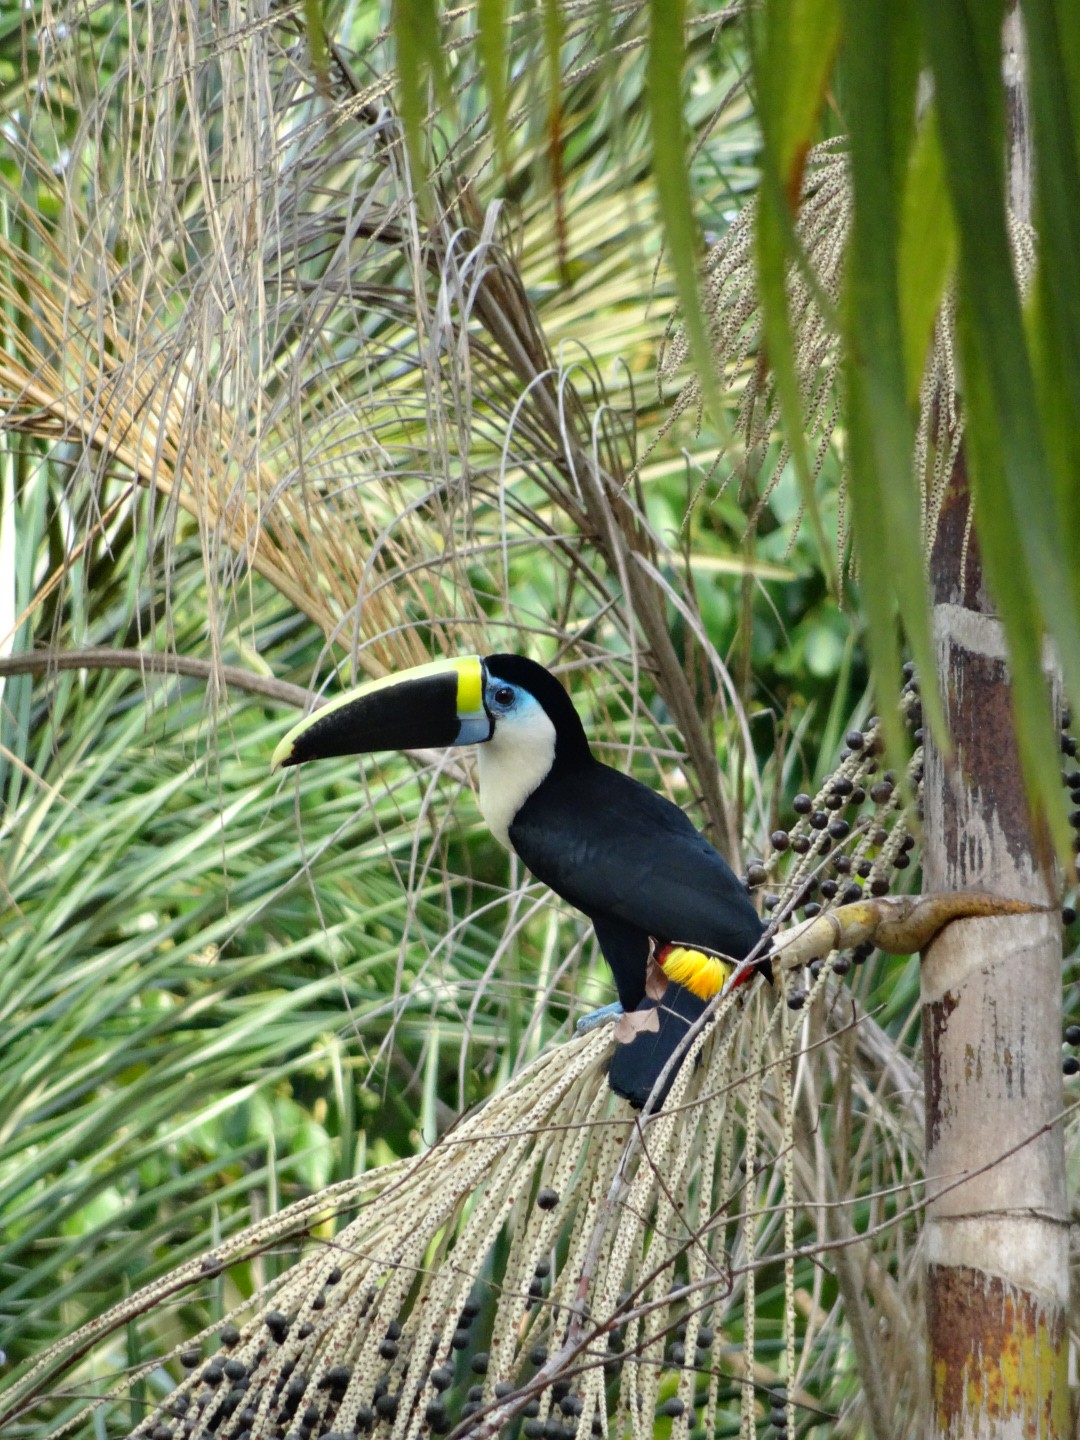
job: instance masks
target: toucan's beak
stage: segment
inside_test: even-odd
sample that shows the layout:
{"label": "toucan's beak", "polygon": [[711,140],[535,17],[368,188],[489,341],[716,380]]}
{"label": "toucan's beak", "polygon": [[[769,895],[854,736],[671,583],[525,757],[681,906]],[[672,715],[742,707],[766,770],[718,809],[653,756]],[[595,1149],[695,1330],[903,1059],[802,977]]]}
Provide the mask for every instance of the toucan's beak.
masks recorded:
{"label": "toucan's beak", "polygon": [[372,681],[346,692],[294,726],[276,747],[271,763],[272,770],[314,759],[379,751],[475,744],[490,740],[493,725],[483,705],[483,663],[478,655],[430,662],[403,673]]}

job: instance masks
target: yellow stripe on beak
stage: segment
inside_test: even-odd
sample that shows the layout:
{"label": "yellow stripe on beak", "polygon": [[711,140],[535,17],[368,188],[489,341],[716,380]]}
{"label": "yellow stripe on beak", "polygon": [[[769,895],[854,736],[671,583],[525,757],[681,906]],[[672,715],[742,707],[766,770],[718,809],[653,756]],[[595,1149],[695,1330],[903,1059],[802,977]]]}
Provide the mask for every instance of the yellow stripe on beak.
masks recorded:
{"label": "yellow stripe on beak", "polygon": [[[480,658],[475,655],[458,659],[452,663],[458,670],[457,705],[458,714],[460,718],[483,715],[483,667]],[[433,662],[439,664],[445,662]]]}

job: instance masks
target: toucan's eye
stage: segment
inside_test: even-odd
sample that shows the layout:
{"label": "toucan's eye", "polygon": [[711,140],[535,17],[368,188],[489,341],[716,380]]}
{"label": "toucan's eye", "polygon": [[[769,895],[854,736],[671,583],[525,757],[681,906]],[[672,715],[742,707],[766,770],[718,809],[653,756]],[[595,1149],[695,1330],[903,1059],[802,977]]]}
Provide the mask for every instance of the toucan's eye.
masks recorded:
{"label": "toucan's eye", "polygon": [[514,689],[510,686],[501,686],[495,691],[494,698],[497,705],[504,707],[509,707],[513,702],[515,698],[515,694]]}

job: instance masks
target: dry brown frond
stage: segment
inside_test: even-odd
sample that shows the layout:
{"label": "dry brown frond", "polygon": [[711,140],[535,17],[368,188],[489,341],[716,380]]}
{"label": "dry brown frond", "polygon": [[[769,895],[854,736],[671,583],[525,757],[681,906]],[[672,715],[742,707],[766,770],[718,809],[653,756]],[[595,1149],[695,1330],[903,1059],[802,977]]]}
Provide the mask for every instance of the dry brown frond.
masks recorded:
{"label": "dry brown frond", "polygon": [[[115,478],[151,486],[166,499],[157,516],[157,556],[167,575],[177,517],[193,516],[203,540],[211,646],[242,613],[244,571],[253,566],[322,628],[332,663],[373,675],[442,651],[520,646],[540,627],[569,657],[623,649],[659,690],[689,752],[714,838],[734,858],[741,845],[737,812],[715,766],[715,718],[747,724],[723,661],[691,635],[683,653],[671,642],[663,564],[669,554],[628,485],[630,434],[587,352],[554,353],[548,334],[572,332],[577,296],[542,323],[533,295],[545,286],[553,257],[542,247],[521,248],[500,203],[484,204],[468,172],[485,170],[485,145],[467,134],[435,172],[437,208],[429,219],[412,197],[401,127],[383,103],[392,71],[367,84],[338,52],[331,96],[322,96],[298,63],[305,42],[289,16],[254,24],[238,3],[193,25],[185,6],[168,4],[120,23],[107,40],[123,54],[126,90],[103,93],[85,114],[82,146],[58,175],[38,156],[34,184],[53,189],[66,226],[42,235],[36,273],[21,253],[10,257],[30,299],[12,307],[11,365],[0,381],[8,427],[80,447],[66,490],[86,540],[127,506]],[[508,582],[526,556],[552,580],[563,625],[538,618]],[[43,93],[78,76],[77,56],[59,46]],[[641,185],[620,199],[640,211],[642,233],[652,208]],[[525,234],[551,240],[545,215],[535,214]],[[137,145],[116,146],[117,110]],[[28,214],[37,198],[33,186],[12,202]]]}

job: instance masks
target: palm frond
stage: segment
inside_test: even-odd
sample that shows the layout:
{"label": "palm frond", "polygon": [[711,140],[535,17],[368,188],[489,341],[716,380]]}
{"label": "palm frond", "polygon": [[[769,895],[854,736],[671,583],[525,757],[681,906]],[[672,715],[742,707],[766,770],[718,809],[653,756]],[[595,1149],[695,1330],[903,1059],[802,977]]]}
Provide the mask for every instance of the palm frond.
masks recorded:
{"label": "palm frond", "polygon": [[[766,840],[804,782],[818,816],[834,796],[820,732],[802,721],[803,691],[789,684],[775,721],[730,656],[755,645],[754,584],[774,577],[786,623],[805,614],[780,486],[760,556],[743,554],[722,486],[696,478],[712,461],[699,445],[688,469],[668,437],[636,464],[664,416],[637,396],[670,295],[648,176],[641,14],[616,7],[604,55],[589,6],[565,30],[560,238],[530,77],[543,37],[516,14],[508,93],[512,206],[499,196],[461,14],[446,19],[457,115],[444,115],[427,208],[414,198],[387,47],[374,7],[359,7],[330,50],[329,90],[312,71],[296,17],[167,5],[71,12],[66,36],[33,52],[19,175],[4,174],[12,226],[4,240],[0,390],[29,563],[18,584],[19,647],[181,653],[213,677],[210,703],[191,683],[75,672],[5,682],[4,929],[12,934],[0,1176],[9,1354],[21,1367],[6,1393],[29,1428],[182,1433],[189,1421],[241,1433],[249,1394],[268,1416],[305,1372],[302,1409],[345,1429],[376,1403],[385,1368],[401,1434],[432,1404],[430,1343],[451,1347],[461,1309],[480,1303],[444,1412],[461,1420],[477,1348],[489,1355],[480,1403],[558,1408],[580,1434],[597,1418],[651,1434],[659,1405],[685,1434],[694,1408],[746,1433],[778,1386],[803,1413],[864,1413],[860,1368],[872,1363],[886,1404],[908,1405],[915,1367],[904,1346],[873,1344],[878,1308],[898,1318],[914,1304],[903,1217],[919,1175],[909,1064],[866,1013],[882,1002],[868,966],[834,955],[806,983],[802,1010],[731,1009],[678,1079],[684,1097],[620,1149],[634,1122],[607,1097],[601,1037],[545,1048],[607,984],[590,940],[495,852],[455,800],[470,778],[433,757],[334,767],[274,800],[263,769],[277,722],[229,686],[229,665],[274,672],[305,693],[451,650],[532,649],[566,675],[601,747],[701,814],[729,855],[761,854],[768,884],[806,904],[848,859],[851,884],[879,878],[907,850],[896,799],[862,796],[849,841],[798,820],[795,879]],[[733,55],[700,43],[706,98],[734,94],[697,161],[726,206],[753,174],[753,128]],[[745,580],[744,618],[711,624],[717,569]],[[849,1223],[865,1236],[846,1269],[842,1305],[813,1252],[850,1243]],[[183,1420],[157,1407],[181,1377],[193,1334],[200,1339]],[[200,1410],[213,1335],[238,1363]],[[843,1051],[851,1011],[832,975],[848,971],[865,1001]],[[855,1157],[830,1110],[869,1117]],[[770,612],[761,645],[778,691],[785,677]],[[879,762],[871,750],[842,762],[853,793]],[[555,1363],[534,1396],[528,1354],[542,1343]],[[890,991],[894,1028],[918,982],[910,970]],[[86,1415],[84,1399],[122,1378],[123,1395]],[[835,727],[862,681],[845,673]],[[848,1313],[872,1346],[852,1359]],[[587,1314],[575,1278],[591,1265]]]}
{"label": "palm frond", "polygon": [[[813,149],[807,159],[795,232],[803,252],[800,264],[790,266],[788,294],[805,433],[815,441],[813,479],[818,481],[841,416],[840,370],[842,345],[837,323],[852,210],[849,161],[842,141],[828,141]],[[791,458],[788,445],[772,446],[782,418],[774,380],[762,352],[762,330],[754,260],[755,203],[744,205],[722,238],[710,248],[705,264],[705,304],[710,320],[715,365],[741,391],[735,424],[746,458],[729,476],[748,505],[751,528],[759,521]],[[963,415],[958,396],[955,301],[951,291],[934,323],[921,383],[913,471],[921,479],[923,548],[928,556],[937,531],[944,496],[963,437]],[[1009,233],[1018,285],[1027,294],[1035,274],[1035,235],[1031,226],[1010,216]],[[668,325],[659,365],[660,382],[676,379],[690,357],[686,329],[674,316]],[[701,378],[692,374],[680,387],[663,430],[670,430],[686,412],[701,414]],[[837,561],[841,571],[852,560],[842,491]]]}
{"label": "palm frond", "polygon": [[[828,971],[817,979],[810,1029],[796,1012],[730,998],[693,1049],[703,1063],[684,1063],[665,1111],[642,1126],[624,1102],[613,1101],[604,1076],[609,1040],[603,1031],[566,1043],[535,1061],[481,1110],[459,1122],[425,1153],[330,1187],[202,1253],[45,1354],[10,1396],[10,1414],[46,1386],[62,1432],[97,1411],[110,1432],[148,1435],[173,1423],[192,1435],[284,1432],[302,1415],[310,1428],[347,1433],[378,1427],[397,1437],[427,1429],[495,1433],[516,1415],[565,1425],[569,1435],[599,1425],[646,1436],[666,1414],[676,1435],[726,1414],[747,1435],[781,1374],[813,1376],[822,1343],[812,1324],[798,1337],[782,1320],[795,1314],[795,1267],[820,1246],[851,1246],[856,1234],[845,1204],[834,1200],[820,1226],[795,1221],[794,1196],[838,1179],[829,1156],[796,1134],[797,1094],[823,1102],[835,1051],[810,1038],[847,1033],[852,1055],[866,1046],[828,997]],[[298,1252],[282,1278],[236,1298],[221,1320],[108,1386],[107,1371],[122,1362],[124,1331],[134,1323],[160,1319],[162,1308],[259,1255],[284,1248]],[[891,1157],[901,1178],[915,1133],[896,1135],[885,1127],[863,1141],[879,1168]],[[77,1391],[105,1377],[108,1390],[89,1407],[68,1405],[57,1375],[81,1360],[69,1381]],[[919,1369],[898,1353],[880,1380],[901,1404]],[[161,1390],[163,1361],[180,1366],[187,1377],[139,1418],[143,1382]],[[779,1264],[785,1301],[774,1319],[760,1292],[769,1267]],[[754,1317],[785,1364],[783,1370],[755,1360]],[[816,1410],[811,1391],[788,1385],[782,1408]],[[914,1299],[894,1289],[892,1314],[909,1312]],[[854,1275],[873,1261],[849,1260]],[[892,1198],[903,1211],[906,1184]]]}

